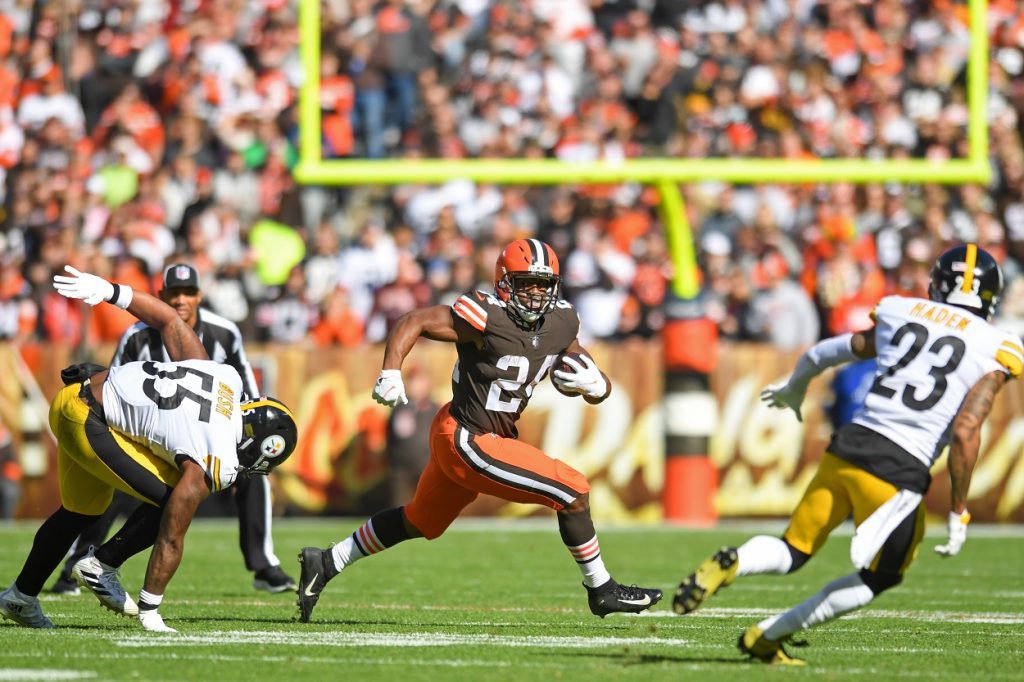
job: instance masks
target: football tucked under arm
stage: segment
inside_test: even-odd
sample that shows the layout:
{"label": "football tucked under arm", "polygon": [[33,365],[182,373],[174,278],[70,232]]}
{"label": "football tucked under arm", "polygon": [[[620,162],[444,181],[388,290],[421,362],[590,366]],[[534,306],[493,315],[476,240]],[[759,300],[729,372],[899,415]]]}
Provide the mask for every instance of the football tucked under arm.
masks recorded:
{"label": "football tucked under arm", "polygon": [[567,353],[557,357],[552,367],[550,374],[551,383],[558,392],[568,397],[574,397],[582,394],[578,389],[566,387],[557,375],[558,372],[571,373],[572,369],[569,365],[564,362],[564,358],[571,354]]}
{"label": "football tucked under arm", "polygon": [[562,354],[556,361],[551,376],[552,383],[559,392],[566,396],[582,395],[588,402],[595,403],[603,401],[610,393],[610,383],[605,375],[598,368],[594,360],[584,353],[572,351]]}

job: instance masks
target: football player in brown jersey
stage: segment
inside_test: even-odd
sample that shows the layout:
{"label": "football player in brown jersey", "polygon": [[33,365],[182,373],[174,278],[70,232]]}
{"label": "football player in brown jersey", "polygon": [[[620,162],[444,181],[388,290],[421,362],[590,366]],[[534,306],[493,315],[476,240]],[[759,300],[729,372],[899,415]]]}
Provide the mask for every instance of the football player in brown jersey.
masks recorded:
{"label": "football player in brown jersey", "polygon": [[585,476],[568,465],[517,439],[516,422],[528,403],[535,385],[546,376],[557,358],[570,351],[580,356],[563,360],[566,368],[554,370],[554,381],[563,393],[574,393],[595,404],[609,397],[611,384],[578,341],[579,319],[573,306],[560,298],[559,261],[550,246],[534,238],[511,241],[496,260],[495,293],[466,292],[452,306],[436,306],[414,311],[401,318],[388,336],[382,370],[372,393],[377,401],[390,407],[406,400],[400,367],[419,337],[455,343],[459,357],[452,376],[453,400],[438,411],[430,430],[430,459],[419,480],[414,498],[406,505],[377,513],[347,538],[329,548],[304,547],[299,554],[301,576],[298,594],[301,621],[307,622],[327,582],[352,563],[414,537],[439,538],[466,506],[483,493],[514,502],[545,505],[556,510],[561,538],[581,570],[591,612],[601,617],[614,612],[640,613],[661,600],[662,590],[617,584],[604,565],[589,508],[589,484]]}

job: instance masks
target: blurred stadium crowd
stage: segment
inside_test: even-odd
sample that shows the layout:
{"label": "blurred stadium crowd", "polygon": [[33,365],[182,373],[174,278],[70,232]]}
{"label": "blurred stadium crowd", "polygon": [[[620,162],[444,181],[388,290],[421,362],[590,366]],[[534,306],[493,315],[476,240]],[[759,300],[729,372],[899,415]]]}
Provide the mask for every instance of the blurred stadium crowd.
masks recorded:
{"label": "blurred stadium crowd", "polygon": [[[238,323],[251,341],[351,345],[382,340],[392,322],[412,308],[443,301],[491,278],[497,249],[515,236],[535,236],[550,242],[561,258],[565,291],[581,312],[585,339],[656,335],[671,269],[652,191],[639,186],[530,188],[454,182],[439,187],[355,188],[298,187],[290,176],[297,146],[296,95],[300,79],[296,0],[0,0],[0,164],[3,211],[0,238],[0,339],[102,343],[116,340],[132,320],[110,305],[86,312],[50,291],[50,276],[66,262],[141,288],[155,289],[164,263],[185,259],[200,268],[206,305]],[[968,46],[966,4],[947,0],[721,0],[322,0],[322,144],[326,158],[551,157],[583,163],[636,157],[951,158],[966,154],[965,68]],[[871,306],[886,292],[925,293],[930,263],[950,243],[974,239],[1000,259],[1010,280],[1003,307],[1005,320],[1024,330],[1024,151],[1024,2],[991,0],[988,15],[991,55],[988,110],[993,181],[990,186],[800,185],[726,186],[708,181],[683,188],[698,242],[707,308],[726,338],[768,341],[787,349],[866,324]]]}

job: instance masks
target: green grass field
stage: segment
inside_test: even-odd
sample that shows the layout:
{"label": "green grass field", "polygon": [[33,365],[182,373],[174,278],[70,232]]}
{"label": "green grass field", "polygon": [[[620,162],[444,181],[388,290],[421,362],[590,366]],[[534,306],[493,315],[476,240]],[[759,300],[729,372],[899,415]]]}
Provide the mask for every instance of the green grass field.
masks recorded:
{"label": "green grass field", "polygon": [[[667,598],[646,616],[597,618],[589,614],[577,571],[559,539],[554,520],[512,523],[461,521],[438,542],[412,541],[355,565],[328,586],[309,625],[296,622],[295,594],[269,595],[253,591],[238,550],[235,522],[197,520],[188,536],[185,558],[160,611],[178,635],[144,633],[136,621],[120,618],[101,608],[91,593],[72,598],[42,594],[44,609],[58,628],[36,632],[0,619],[0,680],[386,680],[634,680],[818,678],[1024,680],[1024,529],[1017,527],[974,528],[962,555],[945,561],[931,551],[941,538],[931,533],[904,584],[882,596],[866,609],[806,634],[810,647],[796,651],[811,663],[805,668],[774,668],[745,661],[734,647],[742,628],[803,599],[832,578],[853,571],[848,559],[849,535],[837,534],[816,559],[794,576],[748,578],[721,592],[703,611],[682,618],[671,614],[669,604],[676,583],[722,543],[738,544],[755,530],[734,525],[703,531],[672,528],[606,528],[600,531],[604,559],[617,580],[664,588]],[[338,541],[358,525],[353,520],[279,521],[275,525],[276,550],[290,572],[297,576],[296,552],[300,546]],[[12,582],[30,545],[37,524],[0,525],[0,584]],[[137,594],[144,569],[144,555],[125,565],[122,578],[129,591]]]}

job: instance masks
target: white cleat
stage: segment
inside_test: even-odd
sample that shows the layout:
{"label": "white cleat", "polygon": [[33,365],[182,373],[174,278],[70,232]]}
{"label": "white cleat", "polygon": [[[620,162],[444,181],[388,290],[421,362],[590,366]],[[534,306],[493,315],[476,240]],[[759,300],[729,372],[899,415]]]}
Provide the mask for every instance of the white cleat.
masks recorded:
{"label": "white cleat", "polygon": [[38,598],[22,594],[13,584],[0,594],[0,615],[13,621],[25,627],[45,629],[55,628],[54,624],[47,618],[43,612]]}
{"label": "white cleat", "polygon": [[140,622],[145,630],[152,632],[167,633],[176,633],[177,630],[166,625],[156,609],[146,610],[140,612],[139,617]]}
{"label": "white cleat", "polygon": [[102,605],[115,613],[129,617],[135,617],[139,615],[139,610],[137,604],[126,592],[120,582],[118,570],[100,561],[90,552],[87,556],[78,561],[72,569],[72,574],[79,584],[88,589],[95,595]]}

